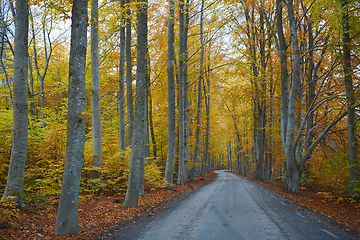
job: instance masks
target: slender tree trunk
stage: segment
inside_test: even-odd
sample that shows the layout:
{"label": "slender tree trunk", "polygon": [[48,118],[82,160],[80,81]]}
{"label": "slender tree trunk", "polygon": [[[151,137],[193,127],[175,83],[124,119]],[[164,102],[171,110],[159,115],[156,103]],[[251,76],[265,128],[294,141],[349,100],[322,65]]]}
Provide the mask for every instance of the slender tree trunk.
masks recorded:
{"label": "slender tree trunk", "polygon": [[[119,72],[119,91],[118,95],[119,101],[119,140],[120,150],[124,151],[126,148],[125,126],[125,60],[126,54],[125,50],[126,46],[125,32],[125,28],[123,25],[126,18],[122,15],[121,19],[120,30],[120,51]],[[125,0],[121,0],[121,8],[123,9],[125,4]]]}
{"label": "slender tree trunk", "polygon": [[11,154],[8,174],[5,191],[0,202],[9,202],[21,207],[25,206],[23,198],[23,184],[26,160],[28,139],[28,84],[27,80],[28,72],[28,27],[29,23],[28,12],[28,0],[16,0],[16,7],[15,30],[14,63],[13,90],[13,133]]}
{"label": "slender tree trunk", "polygon": [[175,4],[173,0],[169,0],[169,7],[168,30],[168,58],[167,62],[168,84],[168,146],[166,167],[165,174],[165,180],[170,187],[173,183],[173,176],[175,156],[176,140],[176,135],[175,112],[175,87],[174,64],[175,57],[174,42],[175,35],[174,31]]}
{"label": "slender tree trunk", "polygon": [[184,93],[184,69],[186,49],[185,48],[185,14],[184,10],[185,4],[184,0],[180,0],[179,5],[180,5],[179,22],[179,32],[180,30],[179,39],[179,71],[178,73],[179,75],[178,79],[179,93],[178,113],[179,119],[179,169],[177,183],[180,185],[184,185],[184,183],[181,176],[184,175],[185,161],[185,129],[184,116],[185,112],[184,103],[185,103],[184,98],[185,94]]}
{"label": "slender tree trunk", "polygon": [[141,173],[143,164],[145,160],[145,146],[144,141],[146,128],[145,124],[146,94],[147,81],[146,80],[147,70],[146,66],[147,58],[147,0],[138,0],[137,27],[137,76],[136,87],[135,110],[135,120],[134,124],[135,126],[133,139],[128,182],[127,191],[124,203],[124,207],[136,207],[138,203]]}
{"label": "slender tree trunk", "polygon": [[87,10],[88,0],[73,0],[72,17],[71,38],[69,67],[69,79],[68,102],[67,135],[67,142],[65,166],[57,215],[55,229],[55,234],[63,235],[66,234],[76,234],[80,233],[80,227],[78,221],[78,207],[80,183],[82,169],[84,156],[85,134],[84,124],[85,98],[85,69],[86,59],[87,37],[87,29],[88,19]]}
{"label": "slender tree trunk", "polygon": [[283,146],[285,146],[286,140],[286,135],[288,116],[288,99],[289,95],[288,88],[289,81],[288,79],[287,60],[288,56],[287,55],[287,45],[283,31],[282,12],[282,0],[276,0],[276,11],[277,19],[276,23],[277,31],[279,39],[279,51],[281,66],[281,124],[282,140]]}
{"label": "slender tree trunk", "polygon": [[[131,30],[132,32],[131,25],[131,12],[130,7],[127,12],[126,23],[126,76],[127,94],[127,98],[128,120],[128,143],[129,147],[132,143],[132,140],[134,124],[134,116],[133,99],[132,78],[132,55],[131,51],[132,37]],[[130,0],[126,0],[126,4],[130,4]]]}
{"label": "slender tree trunk", "polygon": [[157,159],[157,147],[155,135],[153,120],[153,112],[152,107],[153,109],[152,98],[151,91],[149,91],[149,117],[150,131],[152,143],[153,151],[153,155],[155,159],[156,161]]}
{"label": "slender tree trunk", "polygon": [[194,158],[193,162],[195,163],[198,161],[198,157],[201,156],[201,123],[202,93],[202,86],[203,78],[204,70],[203,72],[204,60],[204,49],[203,22],[204,2],[204,0],[201,1],[200,20],[200,42],[201,46],[200,57],[200,75],[198,81],[198,91],[197,110],[196,121],[197,125],[196,132],[196,143],[194,153]]}
{"label": "slender tree trunk", "polygon": [[190,14],[189,10],[190,6],[190,0],[186,0],[186,3],[184,11],[185,11],[185,25],[184,29],[185,33],[184,40],[185,58],[184,63],[184,76],[183,80],[184,84],[184,109],[185,113],[184,120],[184,145],[185,143],[184,152],[185,150],[184,157],[184,179],[185,183],[189,181],[188,176],[189,155],[190,127],[190,119],[189,110],[190,104],[189,106],[188,84],[188,50],[187,52],[188,46],[188,35],[190,18]]}
{"label": "slender tree trunk", "polygon": [[341,0],[341,2],[343,9],[342,23],[343,27],[343,34],[342,38],[343,44],[343,59],[344,79],[346,91],[348,108],[348,145],[349,171],[349,196],[355,199],[355,198],[359,199],[358,191],[355,188],[355,184],[359,184],[359,175],[358,152],[358,148],[356,126],[356,115],[355,98],[353,82],[352,78],[353,74],[351,63],[351,53],[350,49],[351,43],[350,32],[349,19],[348,0]]}
{"label": "slender tree trunk", "polygon": [[[210,154],[209,150],[210,146],[210,74],[211,68],[210,70],[211,56],[211,44],[209,44],[209,49],[208,64],[206,78],[207,81],[206,82],[207,84],[205,88],[205,82],[204,85],[204,92],[206,108],[206,127],[205,146],[205,160],[207,165],[211,164],[210,163]],[[206,173],[203,173],[203,177],[205,180],[206,176]]]}
{"label": "slender tree trunk", "polygon": [[[98,0],[92,0],[91,17],[91,70],[92,108],[92,125],[93,147],[93,166],[97,168],[102,168],[102,140],[101,119],[100,94],[99,71],[99,57],[98,36],[99,38],[98,29]],[[96,169],[92,171],[93,178],[99,178],[101,174],[100,169]]]}

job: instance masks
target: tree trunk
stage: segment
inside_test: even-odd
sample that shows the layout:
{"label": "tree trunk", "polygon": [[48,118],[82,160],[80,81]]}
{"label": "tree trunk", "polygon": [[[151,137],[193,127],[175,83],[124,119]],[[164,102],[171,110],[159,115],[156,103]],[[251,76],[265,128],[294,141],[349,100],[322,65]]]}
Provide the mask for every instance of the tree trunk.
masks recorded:
{"label": "tree trunk", "polygon": [[[119,71],[119,90],[118,94],[119,104],[119,143],[120,149],[121,151],[125,151],[126,147],[125,126],[125,60],[126,54],[125,50],[126,46],[125,32],[125,28],[123,25],[124,20],[125,22],[125,17],[123,14],[121,18],[120,29],[120,50]],[[124,9],[125,0],[121,0],[121,9]]]}
{"label": "tree trunk", "polygon": [[179,39],[179,75],[178,79],[179,93],[178,102],[179,100],[178,106],[179,126],[179,169],[177,182],[180,186],[184,184],[181,177],[183,173],[185,166],[185,124],[184,120],[185,116],[185,112],[184,103],[185,105],[184,96],[185,96],[184,91],[184,75],[185,53],[186,52],[185,45],[185,19],[184,4],[185,6],[184,0],[180,0],[179,5],[180,5],[179,22],[179,32],[180,30]]}
{"label": "tree trunk", "polygon": [[359,191],[355,189],[355,184],[359,184],[359,171],[357,142],[356,121],[356,115],[355,98],[353,82],[352,78],[353,72],[351,64],[351,53],[350,49],[351,43],[349,21],[349,17],[348,0],[341,0],[341,2],[343,9],[342,23],[343,27],[343,34],[342,38],[343,44],[343,59],[344,79],[346,91],[347,98],[348,112],[348,145],[349,171],[349,196],[353,198],[359,198]]}
{"label": "tree trunk", "polygon": [[175,112],[175,87],[174,64],[175,57],[174,42],[175,35],[174,31],[175,4],[173,0],[169,0],[169,7],[168,30],[168,58],[167,62],[168,84],[168,146],[166,167],[165,174],[165,180],[170,187],[173,183],[173,176],[175,156],[176,140],[176,135]]}
{"label": "tree trunk", "polygon": [[200,75],[198,81],[198,95],[197,104],[196,125],[196,142],[193,159],[193,162],[196,163],[198,162],[198,157],[201,156],[201,118],[202,98],[202,92],[203,72],[204,59],[203,28],[203,16],[204,4],[204,0],[201,1],[200,20],[200,42],[201,46],[200,57]]}
{"label": "tree trunk", "polygon": [[288,81],[287,58],[287,43],[286,43],[283,31],[282,12],[282,0],[276,0],[276,13],[277,17],[276,26],[279,39],[279,51],[281,66],[281,124],[282,140],[283,146],[285,146],[286,140],[287,125],[288,117],[288,99],[289,95],[288,90],[288,85],[289,79]]}
{"label": "tree trunk", "polygon": [[[209,51],[207,71],[206,78],[207,81],[206,82],[207,84],[205,88],[205,82],[204,85],[204,92],[206,108],[206,127],[205,146],[205,160],[207,165],[209,165],[211,163],[210,158],[210,154],[209,150],[210,146],[210,74],[211,70],[210,66],[211,60],[211,44],[209,44]],[[203,178],[205,179],[206,178],[206,174],[203,174]]]}
{"label": "tree trunk", "polygon": [[85,70],[86,58],[87,36],[87,26],[88,22],[87,7],[88,1],[84,0],[73,0],[72,16],[71,39],[70,51],[69,68],[68,113],[67,124],[67,142],[65,166],[57,215],[55,229],[55,234],[63,235],[66,234],[76,234],[80,233],[80,227],[78,221],[78,206],[80,182],[84,156],[85,135],[84,122],[85,100]]}
{"label": "tree trunk", "polygon": [[[131,146],[132,142],[133,131],[134,125],[134,115],[133,100],[132,79],[132,55],[131,51],[132,37],[131,30],[132,32],[131,25],[131,11],[129,6],[127,13],[126,22],[126,76],[127,94],[127,98],[128,120],[128,145]],[[130,4],[130,0],[126,0],[126,4]]]}
{"label": "tree trunk", "polygon": [[137,207],[139,195],[141,169],[145,160],[145,148],[144,141],[146,128],[145,123],[146,96],[146,86],[147,88],[146,80],[147,70],[146,66],[147,58],[147,0],[138,0],[137,27],[137,76],[136,87],[135,110],[135,115],[134,124],[135,126],[133,139],[128,182],[127,191],[124,203],[124,207]]}
{"label": "tree trunk", "polygon": [[188,46],[188,36],[190,17],[189,9],[190,7],[190,0],[186,0],[186,3],[184,11],[185,11],[185,23],[184,44],[185,53],[184,68],[184,76],[183,80],[184,86],[184,115],[185,113],[184,120],[184,145],[185,143],[184,152],[185,150],[184,157],[184,183],[188,182],[188,175],[189,155],[189,151],[190,145],[189,147],[190,135],[190,122],[189,107],[188,82],[188,50],[187,52]]}
{"label": "tree trunk", "polygon": [[153,155],[156,161],[157,161],[157,148],[155,134],[153,120],[153,110],[152,98],[151,91],[149,91],[149,117],[150,131],[152,144],[153,150]]}
{"label": "tree trunk", "polygon": [[[91,70],[92,108],[92,125],[93,147],[93,166],[97,168],[102,168],[102,141],[101,118],[100,95],[99,72],[99,59],[98,36],[99,38],[98,29],[98,0],[92,0],[91,17]],[[92,178],[99,178],[101,174],[100,169],[94,169],[92,173]]]}
{"label": "tree trunk", "polygon": [[300,56],[298,39],[297,34],[297,29],[293,7],[293,3],[292,0],[288,0],[287,3],[289,21],[293,55],[292,78],[292,83],[290,88],[290,92],[288,109],[288,113],[286,137],[286,141],[284,147],[285,156],[286,162],[286,171],[284,184],[287,191],[295,194],[299,194],[300,188],[299,190],[300,185],[301,175],[302,173],[299,168],[296,157],[296,150],[294,144],[295,128],[297,119],[296,118],[296,107],[298,91],[300,86]]}
{"label": "tree trunk", "polygon": [[15,30],[14,63],[13,88],[13,133],[11,155],[6,187],[1,202],[9,202],[21,207],[25,206],[23,198],[23,184],[26,160],[28,139],[28,84],[27,80],[28,74],[28,27],[29,23],[28,12],[28,0],[16,0],[16,7]]}

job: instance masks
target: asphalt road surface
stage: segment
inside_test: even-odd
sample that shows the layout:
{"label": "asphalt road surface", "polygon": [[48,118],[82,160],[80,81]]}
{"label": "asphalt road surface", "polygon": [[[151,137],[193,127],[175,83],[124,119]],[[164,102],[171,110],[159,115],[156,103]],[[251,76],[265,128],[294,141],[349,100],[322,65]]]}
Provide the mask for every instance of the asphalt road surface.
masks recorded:
{"label": "asphalt road surface", "polygon": [[133,239],[160,240],[169,239],[173,240],[180,239],[197,239],[202,240],[219,239],[223,240],[230,239],[242,240],[291,239],[317,240],[360,239],[360,234],[302,207],[251,181],[231,173],[217,170],[217,176],[212,182],[195,191],[155,216],[138,221],[135,225],[129,225],[121,230],[113,230],[107,233],[107,239]]}

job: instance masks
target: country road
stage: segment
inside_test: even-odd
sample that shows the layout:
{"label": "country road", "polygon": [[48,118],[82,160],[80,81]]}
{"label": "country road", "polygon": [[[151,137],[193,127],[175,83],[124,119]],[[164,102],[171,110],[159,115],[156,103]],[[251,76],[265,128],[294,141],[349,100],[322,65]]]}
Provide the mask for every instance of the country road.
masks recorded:
{"label": "country road", "polygon": [[223,171],[217,171],[217,176],[212,182],[195,191],[155,216],[143,220],[134,225],[130,225],[120,230],[113,230],[107,234],[107,239],[157,239],[161,240],[166,239],[207,239],[234,239],[238,240],[287,239],[321,240],[342,239],[360,239],[360,234],[346,229],[342,226],[326,218],[301,207],[290,201],[245,178]]}

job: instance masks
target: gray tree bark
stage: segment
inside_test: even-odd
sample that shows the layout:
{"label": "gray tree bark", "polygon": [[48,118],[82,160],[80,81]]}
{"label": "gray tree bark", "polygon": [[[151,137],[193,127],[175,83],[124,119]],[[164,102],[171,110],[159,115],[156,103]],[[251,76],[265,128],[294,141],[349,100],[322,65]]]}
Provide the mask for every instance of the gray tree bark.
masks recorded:
{"label": "gray tree bark", "polygon": [[[128,143],[129,147],[132,143],[132,139],[134,126],[134,113],[133,100],[132,79],[132,55],[131,51],[132,37],[131,30],[132,32],[131,23],[131,9],[129,8],[127,12],[126,25],[126,77],[127,93],[127,97],[128,121]],[[130,0],[126,0],[126,4],[130,4]]]}
{"label": "gray tree bark", "polygon": [[190,128],[189,130],[190,125],[189,104],[188,83],[188,50],[187,52],[188,46],[188,36],[190,17],[190,0],[186,0],[186,3],[184,11],[185,11],[185,27],[184,32],[185,36],[184,43],[185,54],[184,71],[184,80],[183,78],[184,86],[184,108],[185,113],[184,120],[184,145],[185,143],[184,152],[185,150],[184,157],[184,171],[183,169],[184,177],[184,181],[185,183],[189,181],[188,177],[189,167],[188,169],[189,161],[189,153],[190,145],[189,147],[190,132]]}
{"label": "gray tree bark", "polygon": [[296,109],[298,92],[300,85],[301,78],[300,61],[300,55],[296,23],[292,0],[288,0],[286,1],[288,12],[290,30],[292,46],[293,60],[292,73],[292,83],[290,88],[290,92],[288,110],[288,117],[286,133],[286,139],[284,147],[285,156],[286,160],[286,172],[284,184],[286,191],[291,192],[289,193],[299,194],[300,182],[302,173],[297,163],[295,152],[294,139],[295,135],[296,117]]}
{"label": "gray tree bark", "polygon": [[182,186],[184,183],[181,176],[182,176],[184,171],[185,165],[185,128],[184,117],[185,111],[184,104],[185,106],[184,98],[185,94],[184,93],[184,69],[186,49],[185,48],[185,14],[184,10],[185,4],[184,0],[180,0],[179,5],[180,5],[179,20],[179,32],[180,30],[179,39],[179,70],[178,74],[179,74],[178,78],[179,98],[178,96],[179,101],[178,106],[179,126],[179,167],[177,183]]}
{"label": "gray tree bark", "polygon": [[176,134],[175,111],[175,85],[174,64],[175,56],[174,41],[175,37],[174,28],[175,4],[173,0],[169,0],[169,6],[168,29],[168,56],[167,63],[168,85],[168,146],[166,166],[165,175],[165,180],[170,188],[173,183],[173,176],[175,156],[176,140]]}
{"label": "gray tree bark", "polygon": [[351,62],[351,52],[350,48],[351,44],[349,18],[348,0],[341,0],[341,2],[343,9],[342,23],[343,27],[342,42],[343,40],[343,59],[344,79],[346,91],[347,98],[348,112],[348,145],[349,171],[349,190],[348,192],[350,197],[359,199],[358,191],[356,191],[355,184],[359,182],[359,175],[358,152],[358,148],[356,126],[356,117],[355,96],[352,75],[353,77],[353,72]]}
{"label": "gray tree bark", "polygon": [[78,221],[78,206],[80,182],[84,156],[85,134],[84,124],[85,98],[85,69],[86,59],[87,37],[87,31],[88,17],[87,12],[88,0],[74,0],[72,10],[71,44],[70,47],[69,72],[68,106],[67,129],[67,142],[65,166],[57,215],[55,229],[55,234],[63,235],[68,234],[76,234],[80,233],[80,227]]}
{"label": "gray tree bark", "polygon": [[200,20],[200,42],[201,46],[200,57],[200,75],[198,81],[198,97],[197,102],[196,127],[197,125],[196,132],[196,142],[193,159],[193,162],[196,163],[198,162],[198,158],[201,154],[201,118],[202,98],[202,86],[203,78],[204,70],[203,72],[204,58],[204,52],[203,25],[203,20],[204,4],[204,0],[201,1]]}
{"label": "gray tree bark", "polygon": [[[119,140],[120,150],[124,151],[126,147],[125,128],[125,74],[125,47],[126,43],[125,34],[125,29],[124,25],[125,17],[122,15],[120,26],[120,51],[119,72],[119,125]],[[125,0],[121,0],[121,6],[122,10],[124,8]]]}
{"label": "gray tree bark", "polygon": [[[102,166],[102,139],[101,116],[101,108],[100,103],[101,99],[100,94],[99,71],[99,53],[98,40],[99,36],[98,29],[98,0],[92,0],[91,17],[91,89],[92,97],[91,95],[92,103],[92,125],[93,147],[93,160],[92,164],[94,167],[101,168]],[[99,178],[101,173],[99,170],[94,170],[92,174],[94,178]]]}
{"label": "gray tree bark", "polygon": [[[211,68],[210,70],[211,54],[211,44],[209,44],[209,51],[207,71],[206,78],[206,86],[204,82],[204,91],[206,110],[206,126],[205,145],[205,160],[206,166],[208,166],[211,164],[210,157],[210,74]],[[206,172],[209,172],[209,167],[207,167],[207,171],[204,169],[202,178],[205,179],[206,177]]]}
{"label": "gray tree bark", "polygon": [[25,168],[27,151],[28,135],[28,85],[27,81],[28,73],[28,24],[29,26],[28,4],[28,0],[16,0],[16,7],[15,30],[14,63],[13,88],[13,130],[12,147],[7,181],[4,193],[1,199],[1,202],[9,202],[21,207],[25,207],[23,196],[23,185]]}
{"label": "gray tree bark", "polygon": [[135,116],[134,123],[135,127],[132,145],[132,150],[130,163],[129,176],[127,191],[124,203],[124,207],[136,207],[138,204],[140,181],[141,168],[145,159],[145,147],[144,142],[146,125],[145,127],[145,122],[146,96],[146,76],[147,72],[146,68],[147,54],[147,0],[138,0],[137,27],[137,76],[136,87],[135,110]]}

